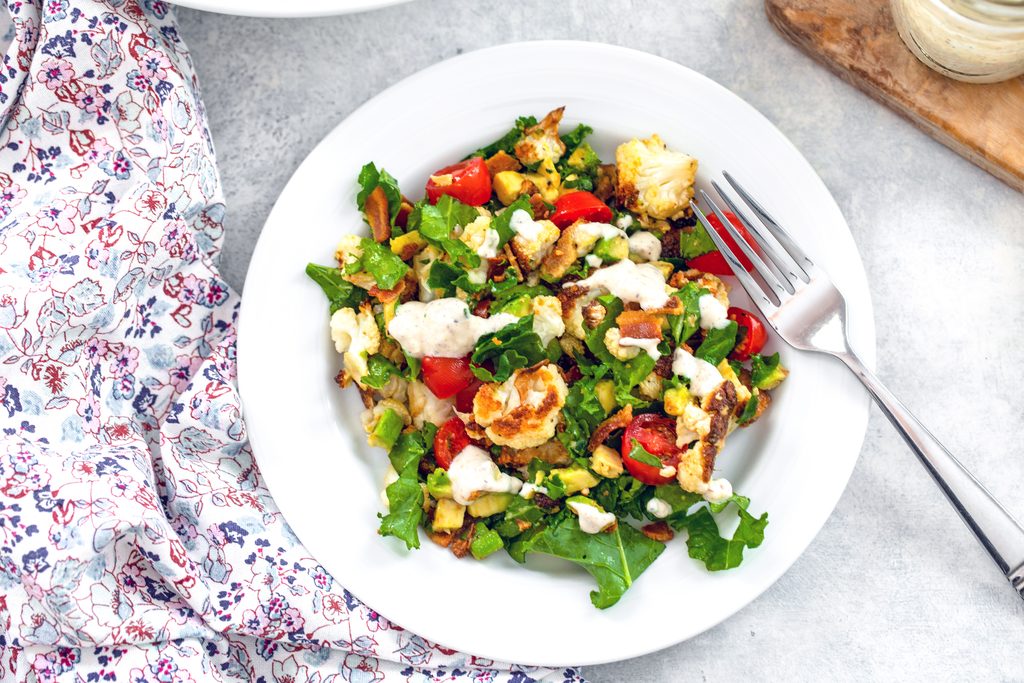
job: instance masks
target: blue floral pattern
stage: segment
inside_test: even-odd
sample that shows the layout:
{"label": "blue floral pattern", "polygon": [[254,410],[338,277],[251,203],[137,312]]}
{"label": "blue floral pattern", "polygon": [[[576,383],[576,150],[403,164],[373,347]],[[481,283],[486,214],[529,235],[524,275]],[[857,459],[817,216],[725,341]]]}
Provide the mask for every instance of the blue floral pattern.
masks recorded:
{"label": "blue floral pattern", "polygon": [[165,3],[158,0],[7,0],[14,35],[0,71],[0,365],[0,679],[51,681],[352,681],[582,681],[577,671],[532,669],[465,656],[405,631],[353,598],[296,541],[264,485],[247,441],[235,380],[235,328],[239,300],[217,273],[224,210],[212,145],[193,67]]}

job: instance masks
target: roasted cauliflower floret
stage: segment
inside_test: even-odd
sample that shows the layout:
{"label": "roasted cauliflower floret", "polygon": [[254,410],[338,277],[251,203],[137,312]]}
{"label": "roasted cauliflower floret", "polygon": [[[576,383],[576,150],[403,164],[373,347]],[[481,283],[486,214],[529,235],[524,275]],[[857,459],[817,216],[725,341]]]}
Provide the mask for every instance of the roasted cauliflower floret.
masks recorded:
{"label": "roasted cauliflower floret", "polygon": [[725,381],[705,397],[696,411],[687,410],[677,419],[677,445],[682,446],[689,442],[689,435],[683,433],[682,428],[690,429],[700,437],[682,457],[677,468],[677,481],[684,490],[710,497],[722,494],[722,485],[710,486],[716,456],[723,446],[729,427],[729,423],[737,402],[735,388],[731,382]]}
{"label": "roasted cauliflower floret", "polygon": [[337,352],[342,354],[345,370],[352,379],[362,386],[362,378],[368,372],[367,359],[370,354],[378,353],[380,346],[380,334],[372,312],[368,308],[357,312],[350,308],[341,308],[332,315],[330,322],[331,337]]}
{"label": "roasted cauliflower floret", "polygon": [[431,301],[438,296],[438,292],[432,289],[427,285],[431,267],[436,260],[441,257],[441,253],[436,247],[429,245],[419,252],[413,259],[412,268],[419,285],[418,292],[419,301],[423,302],[427,302]]}
{"label": "roasted cauliflower floret", "polygon": [[555,224],[548,220],[534,221],[526,211],[518,209],[513,213],[510,223],[511,228],[516,233],[510,242],[512,250],[519,264],[529,270],[536,270],[544,258],[559,239],[561,232]]}
{"label": "roasted cauliflower floret", "polygon": [[352,264],[359,260],[363,255],[363,251],[360,245],[362,239],[358,235],[350,234],[342,237],[335,251],[335,257],[340,267],[344,267]]}
{"label": "roasted cauliflower floret", "polygon": [[541,445],[553,437],[559,414],[564,404],[568,389],[556,365],[545,364],[530,368],[516,370],[508,380],[502,383],[491,383],[483,385],[474,398],[474,420],[485,428],[486,435],[496,444],[516,449],[523,449]]}
{"label": "roasted cauliflower floret", "polygon": [[427,422],[439,426],[454,415],[454,403],[452,399],[441,399],[436,397],[425,385],[420,382],[414,380],[409,382],[407,391],[408,395],[409,411],[414,426],[420,430]]}
{"label": "roasted cauliflower floret", "polygon": [[564,107],[560,107],[548,113],[539,123],[524,130],[522,138],[515,144],[514,149],[515,156],[525,165],[531,166],[548,159],[557,164],[566,149],[559,135],[559,125],[564,112]]}
{"label": "roasted cauliflower floret", "polygon": [[372,436],[373,432],[381,418],[385,413],[389,409],[395,412],[402,420],[405,425],[411,424],[411,417],[409,412],[405,405],[400,402],[393,399],[386,399],[370,408],[364,410],[360,417],[361,422],[366,432],[369,436],[368,443],[373,446],[379,446]]}
{"label": "roasted cauliflower floret", "polygon": [[555,296],[536,296],[531,301],[531,312],[533,316],[533,331],[540,337],[542,344],[546,347],[552,340],[562,336],[565,332],[565,324],[562,318],[562,307],[560,301]]}
{"label": "roasted cauliflower floret", "polygon": [[619,146],[616,151],[617,184],[616,193],[618,200],[630,210],[653,219],[673,219],[681,217],[686,213],[694,192],[693,186],[697,170],[697,160],[685,154],[669,150],[657,133],[646,139],[635,138]]}
{"label": "roasted cauliflower floret", "polygon": [[606,332],[603,340],[606,347],[611,354],[617,359],[623,361],[627,361],[636,357],[642,350],[638,347],[625,347],[620,345],[621,331],[618,327],[611,327]]}
{"label": "roasted cauliflower floret", "polygon": [[464,227],[459,239],[483,259],[497,258],[500,240],[498,232],[490,227],[491,219],[485,216],[480,216]]}

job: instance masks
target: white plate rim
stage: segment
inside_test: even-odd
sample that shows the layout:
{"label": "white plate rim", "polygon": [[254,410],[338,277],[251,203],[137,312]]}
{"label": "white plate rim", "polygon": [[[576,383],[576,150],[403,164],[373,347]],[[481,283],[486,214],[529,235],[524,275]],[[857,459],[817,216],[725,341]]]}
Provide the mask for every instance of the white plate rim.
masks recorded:
{"label": "white plate rim", "polygon": [[175,0],[174,4],[180,7],[226,15],[266,18],[307,18],[333,16],[370,11],[413,1],[414,0],[293,0],[287,3],[274,0],[262,0],[255,2],[244,0]]}
{"label": "white plate rim", "polygon": [[[470,61],[498,58],[503,51],[591,51],[595,57],[631,59],[655,68],[674,70],[733,100],[733,104],[774,131],[777,143],[786,147],[810,172],[811,176],[803,179],[817,186],[801,188],[803,193],[816,192],[837,216],[843,229],[837,237],[853,250],[846,256],[859,275],[855,305],[850,316],[859,320],[851,328],[855,346],[869,367],[873,367],[875,356],[874,324],[871,303],[862,262],[838,206],[820,178],[795,146],[766,118],[740,97],[705,76],[675,62],[637,50],[599,43],[554,40],[511,43],[466,53],[426,68],[386,89],[351,113],[314,148],[285,188],[270,215],[255,249],[246,282],[246,291],[250,296],[243,298],[239,326],[239,379],[243,400],[252,393],[245,378],[256,374],[256,357],[251,358],[245,340],[250,338],[247,312],[255,310],[249,278],[268,251],[264,247],[273,226],[286,219],[282,214],[282,198],[286,197],[310,161],[326,150],[343,129],[355,119],[364,118],[375,105],[398,92],[435,76],[444,71],[460,68]],[[834,480],[842,482],[831,491],[828,511],[813,523],[813,527],[784,565],[780,565],[769,579],[757,581],[759,587],[743,600],[702,623],[700,628],[660,639],[639,648],[588,653],[572,657],[558,655],[518,656],[512,651],[495,650],[491,647],[468,646],[450,638],[431,638],[431,624],[419,621],[416,630],[433,641],[486,658],[550,666],[596,664],[639,656],[683,641],[715,626],[755,599],[777,581],[806,549],[835,508],[855,465],[866,432],[869,400],[865,393],[861,400],[862,410],[848,416],[858,436],[846,445],[853,455],[842,462],[842,471]],[[258,459],[260,437],[250,424],[249,434]],[[281,485],[270,482],[277,478],[263,469],[267,485],[273,489]],[[293,501],[278,502],[287,519]],[[412,624],[407,619],[398,618],[395,623]],[[390,617],[393,611],[382,610],[384,617]],[[348,587],[357,597],[360,592]]]}

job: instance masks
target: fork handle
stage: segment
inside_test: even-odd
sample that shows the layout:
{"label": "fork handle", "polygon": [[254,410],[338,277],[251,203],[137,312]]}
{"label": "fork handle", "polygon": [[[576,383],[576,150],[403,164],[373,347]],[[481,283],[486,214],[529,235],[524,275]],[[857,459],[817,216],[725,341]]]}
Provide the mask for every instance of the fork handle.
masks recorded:
{"label": "fork handle", "polygon": [[1024,599],[1024,529],[1013,517],[985,488],[884,385],[862,362],[853,352],[837,355],[858,377],[890,421],[900,433],[965,523],[999,567],[1019,595]]}

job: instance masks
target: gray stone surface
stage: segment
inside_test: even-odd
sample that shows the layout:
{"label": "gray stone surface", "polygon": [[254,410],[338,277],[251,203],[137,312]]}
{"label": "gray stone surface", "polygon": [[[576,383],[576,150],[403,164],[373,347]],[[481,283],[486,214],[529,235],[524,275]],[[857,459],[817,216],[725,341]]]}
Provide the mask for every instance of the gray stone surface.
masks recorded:
{"label": "gray stone surface", "polygon": [[[814,64],[771,29],[757,0],[520,2],[429,0],[360,15],[312,20],[259,20],[180,10],[181,32],[191,47],[204,90],[229,208],[223,268],[230,283],[240,288],[260,228],[291,173],[322,136],[367,98],[415,71],[463,51],[524,39],[571,38],[619,44],[662,55],[703,72],[751,102],[796,143],[834,193],[854,232],[869,275],[878,324],[879,373],[1015,514],[1024,518],[1022,420],[1020,342],[1024,335],[1024,196],[1014,192]],[[688,642],[641,659],[585,669],[592,681],[836,679],[1023,680],[1024,609],[878,411],[874,412],[861,459],[843,499],[816,541],[777,584],[731,620]]]}

